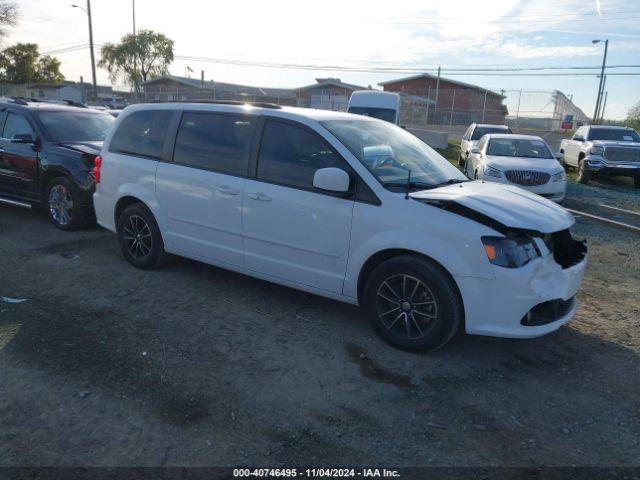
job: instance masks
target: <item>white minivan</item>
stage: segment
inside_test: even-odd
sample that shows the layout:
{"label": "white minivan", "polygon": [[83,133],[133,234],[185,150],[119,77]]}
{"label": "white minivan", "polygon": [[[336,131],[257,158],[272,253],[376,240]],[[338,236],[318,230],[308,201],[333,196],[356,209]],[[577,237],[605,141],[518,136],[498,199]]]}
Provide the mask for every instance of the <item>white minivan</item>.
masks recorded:
{"label": "white minivan", "polygon": [[368,116],[396,124],[400,123],[401,96],[398,93],[369,90],[358,90],[351,94],[347,109],[348,112],[360,115]]}
{"label": "white minivan", "polygon": [[585,243],[573,239],[569,230],[575,218],[554,203],[516,187],[471,181],[419,139],[391,123],[346,113],[255,104],[141,104],[124,109],[106,139],[93,171],[97,183],[94,202],[98,224],[117,233],[123,256],[137,268],[159,267],[168,252],[363,307],[375,330],[392,345],[407,350],[431,350],[446,344],[461,327],[468,333],[521,338],[540,336],[555,330],[570,319],[577,309],[576,296],[585,271],[587,251]]}

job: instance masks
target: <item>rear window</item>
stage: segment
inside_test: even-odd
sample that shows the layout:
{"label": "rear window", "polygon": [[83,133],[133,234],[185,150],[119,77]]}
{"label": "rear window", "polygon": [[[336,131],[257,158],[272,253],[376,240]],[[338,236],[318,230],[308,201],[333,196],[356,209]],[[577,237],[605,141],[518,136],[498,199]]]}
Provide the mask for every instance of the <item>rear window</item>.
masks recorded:
{"label": "rear window", "polygon": [[396,117],[396,110],[383,108],[365,107],[349,107],[348,112],[365,116],[367,116],[393,123],[395,123]]}
{"label": "rear window", "polygon": [[509,127],[477,127],[474,131],[471,137],[471,140],[479,140],[483,136],[487,134],[496,133],[512,133]]}
{"label": "rear window", "polygon": [[182,164],[237,175],[247,175],[248,156],[254,125],[252,118],[236,115],[201,113],[184,113],[176,140],[174,155],[174,162]]}
{"label": "rear window", "polygon": [[115,153],[119,153],[152,158],[160,158],[162,153],[163,145],[172,111],[162,110],[141,110],[128,115],[119,125],[111,140],[109,147],[109,151]]}
{"label": "rear window", "polygon": [[78,109],[74,111],[42,111],[35,114],[41,122],[52,141],[57,142],[103,141],[114,122],[114,118],[108,114],[86,110]]}

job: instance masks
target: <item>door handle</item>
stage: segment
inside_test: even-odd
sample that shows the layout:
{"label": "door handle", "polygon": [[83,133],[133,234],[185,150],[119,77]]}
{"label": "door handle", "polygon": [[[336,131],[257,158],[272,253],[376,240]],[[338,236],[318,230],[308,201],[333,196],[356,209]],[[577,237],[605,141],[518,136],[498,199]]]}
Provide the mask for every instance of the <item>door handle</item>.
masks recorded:
{"label": "door handle", "polygon": [[216,187],[216,188],[219,192],[227,195],[231,195],[235,196],[239,194],[239,191],[230,187],[226,185],[221,185],[223,186]]}
{"label": "door handle", "polygon": [[248,197],[255,200],[262,201],[270,201],[271,199],[269,196],[263,193],[247,193]]}

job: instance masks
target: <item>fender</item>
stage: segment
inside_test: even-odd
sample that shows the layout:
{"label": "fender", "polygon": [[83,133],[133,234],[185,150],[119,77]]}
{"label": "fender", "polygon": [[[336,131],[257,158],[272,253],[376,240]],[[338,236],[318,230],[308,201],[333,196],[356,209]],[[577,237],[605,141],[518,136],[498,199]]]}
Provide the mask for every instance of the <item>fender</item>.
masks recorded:
{"label": "fender", "polygon": [[[142,203],[150,210],[154,217],[161,233],[166,231],[166,220],[161,210],[158,202],[155,196],[155,176],[149,178],[139,179],[140,183],[126,183],[119,186],[117,190],[117,200],[114,205],[113,218],[114,231],[117,223],[116,212],[119,207],[121,200],[127,197],[131,197],[136,199]],[[171,249],[172,245],[169,236],[162,235],[166,247]]]}

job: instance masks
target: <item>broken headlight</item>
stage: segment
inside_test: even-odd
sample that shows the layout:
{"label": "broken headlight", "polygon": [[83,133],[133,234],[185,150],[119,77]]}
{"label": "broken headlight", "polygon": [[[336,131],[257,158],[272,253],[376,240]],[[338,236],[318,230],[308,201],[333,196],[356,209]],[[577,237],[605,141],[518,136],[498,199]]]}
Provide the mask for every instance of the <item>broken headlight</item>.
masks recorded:
{"label": "broken headlight", "polygon": [[524,235],[514,235],[505,237],[481,237],[485,252],[489,260],[492,264],[508,268],[518,268],[524,266],[531,260],[540,256],[540,252],[536,246],[533,239]]}

